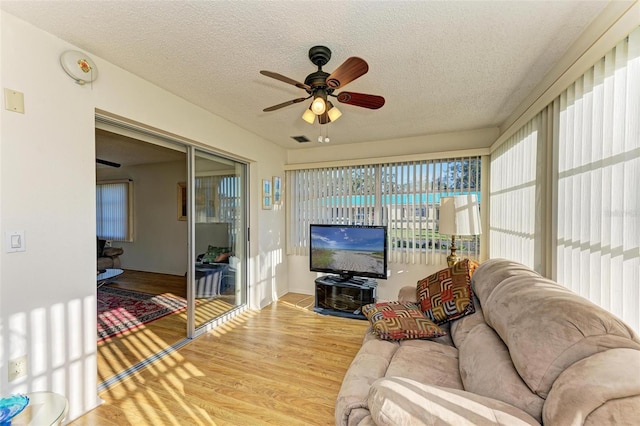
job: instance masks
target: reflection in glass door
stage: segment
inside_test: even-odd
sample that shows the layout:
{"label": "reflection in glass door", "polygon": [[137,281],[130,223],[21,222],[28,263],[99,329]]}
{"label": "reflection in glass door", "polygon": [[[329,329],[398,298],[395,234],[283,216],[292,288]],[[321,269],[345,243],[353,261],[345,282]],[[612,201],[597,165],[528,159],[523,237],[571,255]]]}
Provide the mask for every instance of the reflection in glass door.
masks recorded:
{"label": "reflection in glass door", "polygon": [[190,219],[193,226],[192,252],[193,266],[191,273],[191,289],[190,294],[195,302],[194,328],[198,328],[234,309],[246,303],[246,281],[244,272],[246,263],[246,217],[245,164],[193,149],[191,189],[192,198]]}

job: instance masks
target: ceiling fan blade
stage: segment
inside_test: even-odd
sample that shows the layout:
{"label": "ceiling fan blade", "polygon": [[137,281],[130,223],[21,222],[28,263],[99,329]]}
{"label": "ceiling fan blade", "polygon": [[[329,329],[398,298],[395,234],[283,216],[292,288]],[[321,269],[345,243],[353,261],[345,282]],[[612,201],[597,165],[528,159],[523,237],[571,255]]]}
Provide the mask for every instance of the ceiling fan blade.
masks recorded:
{"label": "ceiling fan blade", "polygon": [[274,111],[281,108],[294,104],[301,102],[307,99],[309,99],[309,97],[305,98],[299,98],[288,101],[263,109],[263,112],[267,112]]}
{"label": "ceiling fan blade", "polygon": [[342,92],[337,95],[337,99],[339,102],[356,106],[372,109],[378,109],[382,107],[385,103],[385,99],[381,96],[351,92]]}
{"label": "ceiling fan blade", "polygon": [[363,75],[368,72],[368,66],[367,62],[360,58],[356,57],[350,57],[327,77],[326,84],[330,87],[335,89],[343,86]]}
{"label": "ceiling fan blade", "polygon": [[108,166],[117,168],[121,167],[121,164],[113,162],[107,160],[99,159],[96,158],[96,163],[106,165]]}
{"label": "ceiling fan blade", "polygon": [[311,90],[311,87],[303,83],[301,83],[288,77],[282,75],[277,73],[263,70],[260,71],[261,74],[278,80],[295,86],[301,88],[305,90]]}

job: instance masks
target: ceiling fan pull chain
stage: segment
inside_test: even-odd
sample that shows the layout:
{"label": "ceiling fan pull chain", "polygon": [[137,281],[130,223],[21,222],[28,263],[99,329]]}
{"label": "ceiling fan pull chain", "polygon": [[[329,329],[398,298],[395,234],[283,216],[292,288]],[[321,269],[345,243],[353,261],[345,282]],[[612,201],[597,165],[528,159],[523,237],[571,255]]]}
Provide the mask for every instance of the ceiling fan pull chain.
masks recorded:
{"label": "ceiling fan pull chain", "polygon": [[[318,137],[318,142],[321,143],[329,143],[330,141],[328,129],[329,126],[324,126],[320,125],[320,134]],[[323,128],[325,131],[324,137],[323,134]]]}

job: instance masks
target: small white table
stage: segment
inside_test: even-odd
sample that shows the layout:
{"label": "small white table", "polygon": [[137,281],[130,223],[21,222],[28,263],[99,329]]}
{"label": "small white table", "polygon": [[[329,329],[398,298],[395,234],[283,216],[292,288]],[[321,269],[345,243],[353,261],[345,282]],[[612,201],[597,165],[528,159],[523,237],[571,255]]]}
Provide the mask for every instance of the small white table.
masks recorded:
{"label": "small white table", "polygon": [[66,416],[68,409],[68,403],[65,397],[57,393],[45,391],[33,392],[26,395],[29,397],[29,403],[22,412],[12,419],[11,426],[56,426],[60,425]]}

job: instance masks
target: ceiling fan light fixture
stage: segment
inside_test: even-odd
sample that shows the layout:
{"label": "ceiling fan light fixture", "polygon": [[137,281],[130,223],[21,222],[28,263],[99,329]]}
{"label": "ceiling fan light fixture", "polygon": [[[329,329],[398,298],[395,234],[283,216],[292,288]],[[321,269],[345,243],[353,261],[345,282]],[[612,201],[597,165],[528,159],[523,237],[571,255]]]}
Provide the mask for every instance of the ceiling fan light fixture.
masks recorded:
{"label": "ceiling fan light fixture", "polygon": [[337,121],[336,120],[341,117],[342,113],[342,112],[329,101],[330,102],[327,102],[328,106],[328,110],[327,114],[331,122]]}
{"label": "ceiling fan light fixture", "polygon": [[302,119],[308,123],[311,124],[313,124],[315,120],[316,116],[310,107],[309,109],[306,109],[302,116]]}
{"label": "ceiling fan light fixture", "polygon": [[327,109],[326,98],[326,93],[322,90],[318,90],[315,95],[313,101],[311,105],[311,109],[315,115],[321,115],[325,113]]}

